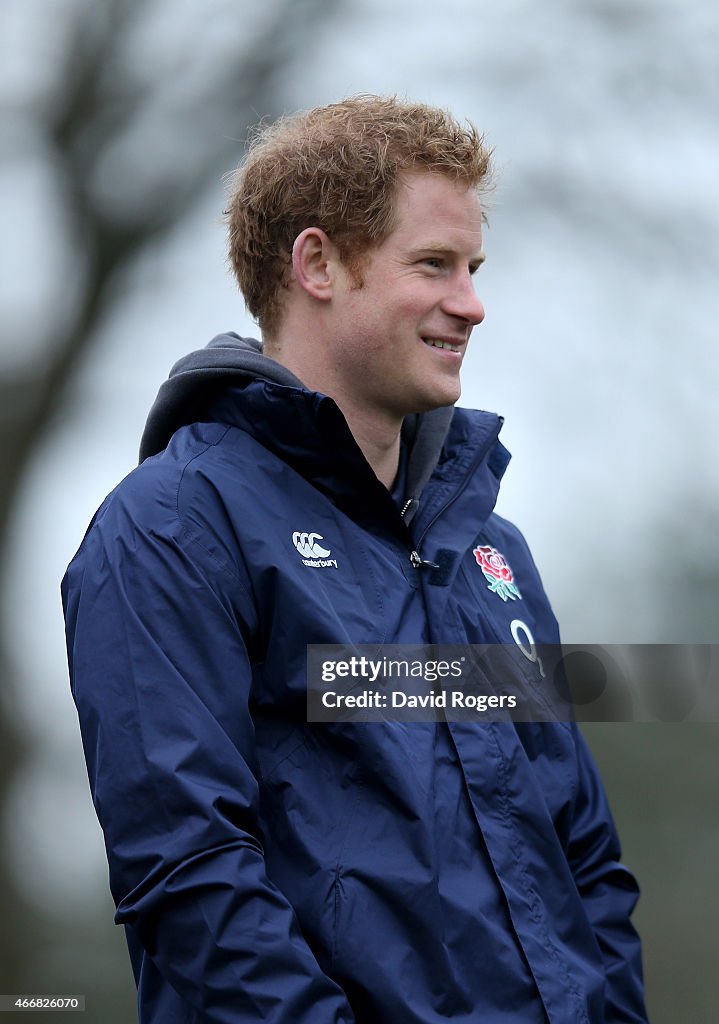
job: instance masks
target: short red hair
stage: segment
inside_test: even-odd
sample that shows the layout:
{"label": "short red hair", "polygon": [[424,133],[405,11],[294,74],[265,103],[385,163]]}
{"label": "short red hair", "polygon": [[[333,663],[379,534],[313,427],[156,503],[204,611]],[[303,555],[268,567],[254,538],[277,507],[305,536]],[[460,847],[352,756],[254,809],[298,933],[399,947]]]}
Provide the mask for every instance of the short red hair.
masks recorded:
{"label": "short red hair", "polygon": [[229,225],[229,257],[248,308],[268,337],[276,332],[282,315],[282,289],[286,284],[293,243],[302,230],[313,225],[322,229],[339,249],[341,258],[350,271],[359,276],[363,254],[383,241],[393,229],[395,192],[402,172],[423,171],[442,174],[477,190],[488,190],[491,176],[491,152],[473,124],[456,120],[448,111],[418,103],[402,102],[393,97],[362,95],[335,104],[286,117],[254,131],[246,159],[233,177],[227,214]]}

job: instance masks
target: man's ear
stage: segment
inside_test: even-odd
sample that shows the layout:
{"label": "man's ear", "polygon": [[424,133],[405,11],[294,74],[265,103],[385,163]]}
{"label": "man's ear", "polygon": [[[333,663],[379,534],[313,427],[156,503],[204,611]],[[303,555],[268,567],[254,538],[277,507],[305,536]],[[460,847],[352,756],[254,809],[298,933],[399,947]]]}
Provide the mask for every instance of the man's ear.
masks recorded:
{"label": "man's ear", "polygon": [[321,301],[326,301],[331,298],[334,279],[333,268],[338,258],[338,251],[324,231],[316,227],[308,227],[301,232],[294,241],[292,252],[292,260],[293,276],[301,288],[313,297]]}

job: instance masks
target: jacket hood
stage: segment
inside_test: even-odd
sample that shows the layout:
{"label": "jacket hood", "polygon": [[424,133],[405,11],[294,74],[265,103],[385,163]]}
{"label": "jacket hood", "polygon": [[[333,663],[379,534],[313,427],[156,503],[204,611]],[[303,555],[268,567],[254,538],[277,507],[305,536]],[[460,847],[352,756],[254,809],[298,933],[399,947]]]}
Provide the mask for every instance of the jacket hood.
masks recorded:
{"label": "jacket hood", "polygon": [[[175,431],[181,427],[205,418],[210,406],[220,393],[233,386],[255,378],[306,391],[305,385],[284,366],[263,354],[261,342],[252,338],[243,338],[233,332],[216,335],[205,348],[192,352],[174,364],[167,379],[161,386],[147,419],[140,446],[139,462],[164,450]],[[406,417],[401,434],[408,450],[407,471],[405,491],[408,498],[415,499],[407,512],[407,522],[413,516],[420,493],[435,468],[455,409],[450,406]]]}
{"label": "jacket hood", "polygon": [[184,356],[173,365],[168,378],[161,386],[148,416],[140,444],[139,461],[143,462],[147,458],[163,450],[176,430],[203,417],[210,401],[224,388],[248,379],[259,378],[295,388],[304,388],[302,382],[283,366],[263,354],[261,342],[252,338],[243,338],[232,331],[214,337],[206,347]]}

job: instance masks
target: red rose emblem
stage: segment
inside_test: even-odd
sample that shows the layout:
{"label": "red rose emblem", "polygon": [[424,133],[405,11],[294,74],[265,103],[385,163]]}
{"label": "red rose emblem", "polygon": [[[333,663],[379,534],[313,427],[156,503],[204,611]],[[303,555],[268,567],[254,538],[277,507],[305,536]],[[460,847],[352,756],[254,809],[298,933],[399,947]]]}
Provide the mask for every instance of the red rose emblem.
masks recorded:
{"label": "red rose emblem", "polygon": [[504,556],[491,546],[486,545],[474,549],[474,554],[478,564],[488,573],[496,579],[511,582],[513,581],[513,573]]}
{"label": "red rose emblem", "polygon": [[500,596],[503,601],[521,599],[521,594],[514,581],[513,573],[504,556],[496,549],[489,545],[482,545],[472,550],[475,558],[489,584],[489,589]]}

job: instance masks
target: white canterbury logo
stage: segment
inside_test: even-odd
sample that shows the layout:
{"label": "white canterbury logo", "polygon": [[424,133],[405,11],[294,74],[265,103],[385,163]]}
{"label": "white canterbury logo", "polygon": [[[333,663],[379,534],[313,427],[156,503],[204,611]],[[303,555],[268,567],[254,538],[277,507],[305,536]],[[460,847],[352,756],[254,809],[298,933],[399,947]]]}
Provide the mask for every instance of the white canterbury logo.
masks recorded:
{"label": "white canterbury logo", "polygon": [[331,550],[323,547],[317,542],[324,540],[323,536],[317,533],[293,532],[292,539],[294,545],[303,558],[303,564],[314,567],[331,567],[338,568],[336,559],[330,559]]}
{"label": "white canterbury logo", "polygon": [[316,533],[306,533],[294,532],[292,538],[293,542],[298,551],[307,558],[327,558],[331,552],[317,544],[317,540],[323,540],[322,536]]}

